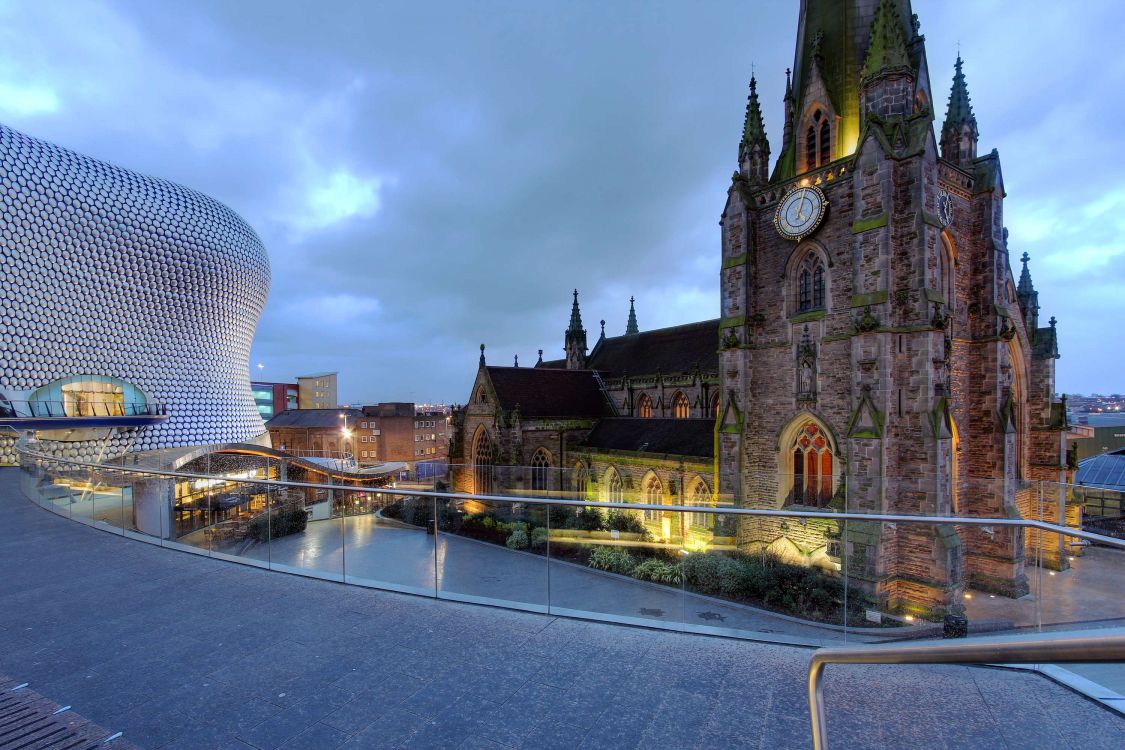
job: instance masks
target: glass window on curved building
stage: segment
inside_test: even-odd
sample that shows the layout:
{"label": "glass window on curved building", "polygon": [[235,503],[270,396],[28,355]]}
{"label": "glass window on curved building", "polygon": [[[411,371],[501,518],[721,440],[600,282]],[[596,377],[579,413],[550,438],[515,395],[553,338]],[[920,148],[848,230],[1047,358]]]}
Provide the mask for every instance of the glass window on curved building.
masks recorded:
{"label": "glass window on curved building", "polygon": [[139,388],[125,381],[107,376],[79,375],[57,380],[34,391],[28,399],[34,413],[38,415],[64,415],[70,417],[88,417],[129,416],[147,413],[148,407],[147,398]]}

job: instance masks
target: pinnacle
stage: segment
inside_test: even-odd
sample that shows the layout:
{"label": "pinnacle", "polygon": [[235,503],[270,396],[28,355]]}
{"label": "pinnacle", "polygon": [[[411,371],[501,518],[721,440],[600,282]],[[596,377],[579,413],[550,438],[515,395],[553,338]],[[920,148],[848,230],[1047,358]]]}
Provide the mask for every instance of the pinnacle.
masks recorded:
{"label": "pinnacle", "polygon": [[750,82],[750,93],[748,97],[743,132],[742,143],[747,145],[766,140],[766,133],[756,88],[756,77],[752,75]]}
{"label": "pinnacle", "polygon": [[955,73],[951,90],[947,113],[943,129],[961,125],[967,122],[972,124],[974,132],[976,128],[976,120],[972,110],[971,101],[967,89],[966,81],[962,69],[963,60],[958,52],[955,64]]}
{"label": "pinnacle", "polygon": [[1034,291],[1034,288],[1029,271],[1028,264],[1030,257],[1025,251],[1021,257],[1022,265],[1022,269],[1016,292],[1021,295],[1025,295]]}
{"label": "pinnacle", "polygon": [[634,298],[630,297],[630,306],[625,335],[630,335],[639,333],[639,329],[634,307]]}
{"label": "pinnacle", "polygon": [[573,293],[574,298],[573,301],[570,322],[568,332],[583,332],[582,324],[578,300],[578,291],[576,288]]}
{"label": "pinnacle", "polygon": [[868,51],[862,74],[865,79],[874,76],[883,71],[911,67],[907,46],[900,17],[897,9],[891,0],[881,0],[875,14]]}

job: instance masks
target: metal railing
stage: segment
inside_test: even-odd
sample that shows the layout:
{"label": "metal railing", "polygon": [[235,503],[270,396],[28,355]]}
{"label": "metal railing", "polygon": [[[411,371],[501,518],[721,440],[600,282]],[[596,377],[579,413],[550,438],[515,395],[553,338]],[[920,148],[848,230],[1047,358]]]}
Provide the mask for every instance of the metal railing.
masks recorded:
{"label": "metal railing", "polygon": [[1125,627],[1080,634],[1059,633],[1007,640],[980,639],[907,644],[889,644],[861,647],[830,647],[817,650],[810,661],[808,676],[809,707],[813,750],[827,750],[827,719],[822,690],[825,667],[829,664],[1030,664],[1104,662],[1125,663]]}
{"label": "metal railing", "polygon": [[[434,490],[347,486],[337,484],[302,482],[247,477],[237,479],[239,483],[274,488],[298,488],[410,497],[426,497],[451,500],[469,500],[515,504],[550,506],[590,507],[636,511],[646,510],[679,513],[706,513],[718,515],[870,522],[915,523],[926,525],[946,525],[1025,528],[1077,538],[1119,549],[1125,550],[1125,540],[1080,529],[1032,519],[946,516],[799,510],[790,508],[776,510],[719,506],[679,505],[566,499],[554,497],[478,494]],[[74,467],[184,479],[213,479],[214,475],[202,473],[93,462],[62,458],[16,446],[17,453],[32,459]]]}
{"label": "metal railing", "polygon": [[100,401],[16,400],[1,399],[0,404],[0,418],[13,419],[68,418],[96,418],[150,416],[163,416],[168,414],[166,406],[158,402],[144,401],[136,402]]}

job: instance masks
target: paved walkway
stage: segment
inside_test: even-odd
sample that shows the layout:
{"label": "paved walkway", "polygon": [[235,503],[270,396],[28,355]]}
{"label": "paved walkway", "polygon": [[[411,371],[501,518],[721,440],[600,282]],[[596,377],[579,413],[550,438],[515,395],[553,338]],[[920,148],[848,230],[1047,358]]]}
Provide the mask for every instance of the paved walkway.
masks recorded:
{"label": "paved walkway", "polygon": [[[795,642],[818,645],[843,643],[842,631],[812,626],[765,612],[687,593],[672,587],[648,584],[627,577],[610,575],[559,560],[548,562],[545,557],[448,534],[439,534],[436,555],[434,537],[419,529],[396,528],[377,524],[373,514],[308,523],[307,531],[250,548],[245,556],[261,561],[339,577],[345,562],[348,579],[361,579],[433,595],[436,583],[442,595],[483,599],[517,606],[562,608],[604,616],[620,621],[650,621],[671,627],[685,622],[693,626],[724,628],[784,638],[791,637]],[[889,634],[901,635],[900,629],[888,629]],[[869,640],[852,634],[852,639]]]}
{"label": "paved walkway", "polygon": [[[0,469],[0,670],[144,748],[491,748],[808,748],[805,680],[808,650],[586,622],[344,586],[183,554],[103,533],[48,513],[20,497],[16,469]],[[826,681],[831,735],[835,748],[1117,748],[1125,746],[1125,720],[1039,676],[1016,672],[958,667],[831,667]]]}

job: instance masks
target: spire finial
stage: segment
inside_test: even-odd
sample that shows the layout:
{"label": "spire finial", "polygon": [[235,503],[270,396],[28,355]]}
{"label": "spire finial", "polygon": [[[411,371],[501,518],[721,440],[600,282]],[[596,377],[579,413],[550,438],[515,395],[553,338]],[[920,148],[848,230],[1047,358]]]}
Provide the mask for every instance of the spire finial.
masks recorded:
{"label": "spire finial", "polygon": [[630,296],[630,305],[625,335],[631,335],[639,333],[639,328],[635,312],[634,301],[634,297]]}
{"label": "spire finial", "polygon": [[485,345],[483,342],[480,346],[480,354],[479,363],[480,367],[484,367],[486,363],[485,356]]}
{"label": "spire finial", "polygon": [[543,349],[539,349],[538,352],[538,357],[537,366],[539,366],[543,364],[543,358],[542,360],[543,353]]}
{"label": "spire finial", "polygon": [[1051,328],[1055,328],[1057,323],[1057,320],[1055,316],[1052,316],[1049,320],[1049,324]]}
{"label": "spire finial", "polygon": [[603,318],[600,322],[601,329],[600,336],[601,338],[605,338],[605,321]]}
{"label": "spire finial", "polygon": [[963,69],[963,60],[958,50],[946,117],[941,130],[942,157],[948,160],[961,161],[975,158],[976,143],[979,133],[976,119],[973,112]]}
{"label": "spire finial", "polygon": [[518,354],[514,355],[514,367],[518,368],[519,366]]}
{"label": "spire finial", "polygon": [[576,288],[573,292],[573,299],[571,315],[568,331],[571,332],[577,332],[582,331],[582,324],[578,299],[578,291]]}
{"label": "spire finial", "polygon": [[1030,257],[1028,253],[1024,252],[1021,257],[1021,261],[1026,269]]}

